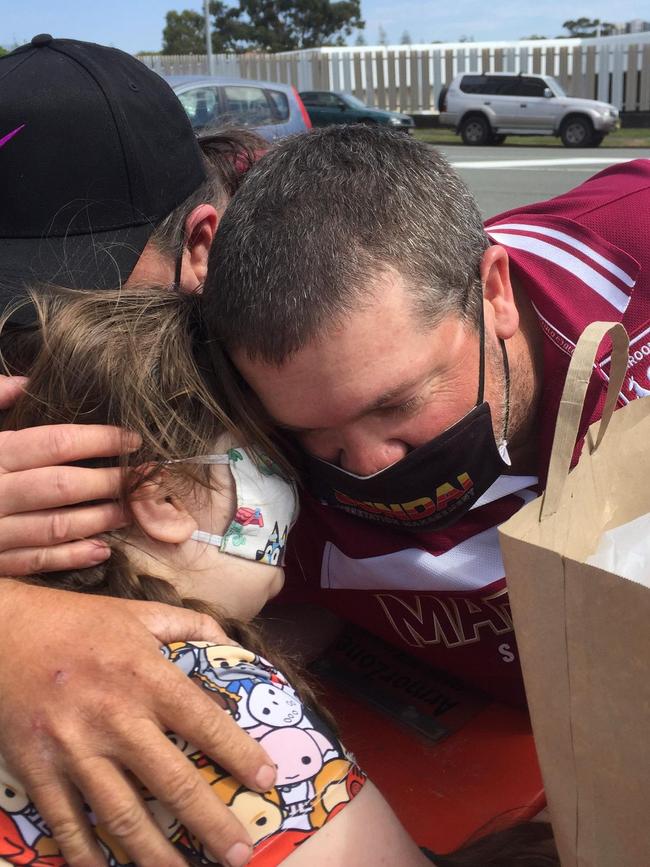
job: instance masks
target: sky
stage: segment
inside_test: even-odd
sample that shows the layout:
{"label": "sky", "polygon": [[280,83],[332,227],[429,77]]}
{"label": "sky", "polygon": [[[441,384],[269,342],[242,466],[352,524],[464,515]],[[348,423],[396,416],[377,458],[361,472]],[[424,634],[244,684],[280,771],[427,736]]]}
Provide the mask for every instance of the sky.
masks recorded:
{"label": "sky", "polygon": [[[362,16],[366,22],[364,37],[369,45],[377,43],[379,28],[383,26],[390,42],[399,43],[404,32],[408,31],[412,42],[456,41],[462,37],[472,37],[477,41],[517,39],[535,34],[553,37],[562,33],[562,21],[584,16],[609,21],[624,21],[636,18],[650,19],[650,8],[641,0],[546,0],[540,3],[523,4],[521,0],[493,0],[489,6],[482,0],[457,0],[453,3],[430,0],[362,0]],[[8,47],[28,41],[37,33],[48,32],[57,37],[70,37],[112,45],[130,52],[160,50],[166,11],[173,9],[203,9],[200,0],[107,0],[22,0],[18,2],[0,0],[0,45]]]}

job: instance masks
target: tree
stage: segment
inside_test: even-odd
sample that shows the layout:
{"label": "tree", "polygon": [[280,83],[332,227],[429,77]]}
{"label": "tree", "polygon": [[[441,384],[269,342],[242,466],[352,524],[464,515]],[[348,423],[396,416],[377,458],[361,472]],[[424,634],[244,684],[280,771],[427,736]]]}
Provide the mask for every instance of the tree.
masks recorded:
{"label": "tree", "polygon": [[[214,52],[255,50],[272,52],[319,47],[325,45],[343,45],[356,29],[362,30],[366,24],[361,18],[360,0],[237,0],[236,5],[229,5],[221,0],[211,0],[209,7],[212,29],[211,37]],[[186,9],[181,13],[170,11],[166,17],[167,24],[163,33],[163,53],[205,53],[205,31],[203,15]]]}
{"label": "tree", "polygon": [[381,24],[378,29],[378,44],[384,46],[388,44],[387,34],[383,26]]}
{"label": "tree", "polygon": [[357,37],[355,41],[355,46],[362,47],[367,45],[367,43],[363,33],[360,33]]}
{"label": "tree", "polygon": [[163,33],[163,44],[162,53],[168,55],[205,54],[205,23],[203,15],[191,10],[185,10],[181,12],[169,11],[166,16],[166,23]]}
{"label": "tree", "polygon": [[405,45],[411,45],[412,43],[412,39],[409,32],[405,30],[402,35],[400,40],[400,44]]}
{"label": "tree", "polygon": [[527,36],[523,36],[522,35],[521,40],[543,40],[548,39],[548,37],[544,35],[534,34],[531,35]]}
{"label": "tree", "polygon": [[468,35],[464,34],[460,36],[458,41],[461,43],[470,43],[475,41],[474,36],[472,35]]}
{"label": "tree", "polygon": [[606,36],[615,33],[615,25],[609,22],[604,22],[599,19],[590,19],[586,17],[582,17],[578,19],[565,21],[562,25],[564,29],[569,31],[569,36],[582,38],[598,36]]}

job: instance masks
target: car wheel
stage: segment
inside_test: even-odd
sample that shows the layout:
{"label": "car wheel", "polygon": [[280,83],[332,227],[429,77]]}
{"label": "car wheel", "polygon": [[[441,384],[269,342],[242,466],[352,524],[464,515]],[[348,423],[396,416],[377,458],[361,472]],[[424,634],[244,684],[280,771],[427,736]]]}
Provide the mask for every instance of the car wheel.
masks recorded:
{"label": "car wheel", "polygon": [[601,144],[604,139],[605,135],[604,133],[600,133],[594,132],[592,135],[590,143],[590,147],[597,147]]}
{"label": "car wheel", "polygon": [[484,116],[480,115],[471,115],[462,122],[460,130],[461,137],[465,145],[476,146],[486,145],[490,142],[491,134],[490,125]]}
{"label": "car wheel", "polygon": [[592,125],[588,119],[580,116],[576,116],[567,119],[562,125],[560,132],[560,137],[564,146],[573,148],[589,146],[594,133]]}
{"label": "car wheel", "polygon": [[504,134],[492,134],[490,141],[490,144],[497,146],[502,145],[505,141],[507,136]]}

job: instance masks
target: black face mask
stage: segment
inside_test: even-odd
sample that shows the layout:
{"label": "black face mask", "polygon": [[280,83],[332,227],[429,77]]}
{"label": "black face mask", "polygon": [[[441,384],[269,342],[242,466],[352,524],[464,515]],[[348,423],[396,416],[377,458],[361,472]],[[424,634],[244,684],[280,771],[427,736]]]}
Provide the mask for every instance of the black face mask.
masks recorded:
{"label": "black face mask", "polygon": [[[484,325],[481,320],[479,386],[476,406],[469,413],[429,442],[415,449],[396,463],[370,476],[358,476],[335,465],[312,456],[307,456],[307,487],[320,502],[379,524],[394,526],[410,531],[426,531],[444,528],[461,519],[510,464],[502,455],[495,441],[489,404],[484,401],[485,347]],[[509,404],[509,368],[505,343],[501,340],[506,384],[506,414],[504,426],[504,441],[507,436]]]}

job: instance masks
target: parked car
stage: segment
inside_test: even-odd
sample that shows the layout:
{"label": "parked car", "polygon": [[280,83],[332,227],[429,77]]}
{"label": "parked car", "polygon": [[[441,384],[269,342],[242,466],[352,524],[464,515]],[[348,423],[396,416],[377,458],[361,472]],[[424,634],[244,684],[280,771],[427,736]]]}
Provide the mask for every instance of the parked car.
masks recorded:
{"label": "parked car", "polygon": [[454,127],[466,145],[502,144],[508,134],[559,136],[566,147],[595,147],[601,143],[605,135],[620,126],[618,109],[610,104],[591,99],[568,97],[557,80],[550,76],[507,73],[473,74],[458,75],[441,93],[438,104],[441,125]]}
{"label": "parked car", "polygon": [[302,132],[311,127],[311,121],[295,88],[289,85],[274,82],[194,76],[165,76],[167,80],[179,98],[197,132],[204,132],[228,126],[250,127],[270,141],[292,134]]}
{"label": "parked car", "polygon": [[348,93],[328,91],[302,91],[300,95],[312,122],[313,126],[325,126],[333,124],[345,124],[354,123],[377,124],[389,126],[411,132],[414,127],[414,120],[408,115],[386,110],[369,107],[356,97]]}

